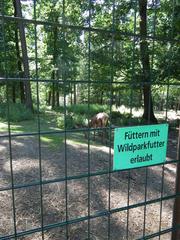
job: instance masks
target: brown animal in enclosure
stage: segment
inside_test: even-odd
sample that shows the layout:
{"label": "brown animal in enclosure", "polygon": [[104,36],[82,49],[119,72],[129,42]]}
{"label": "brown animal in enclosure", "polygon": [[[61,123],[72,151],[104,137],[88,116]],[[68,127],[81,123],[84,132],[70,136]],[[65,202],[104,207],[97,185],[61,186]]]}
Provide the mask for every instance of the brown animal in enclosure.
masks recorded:
{"label": "brown animal in enclosure", "polygon": [[[93,129],[99,128],[103,130],[98,131],[102,138],[102,142],[103,142],[107,134],[106,129],[103,129],[104,128],[106,128],[108,124],[109,118],[108,114],[106,114],[105,112],[101,112],[97,114],[92,117],[89,123],[89,128],[95,128]],[[94,139],[95,141],[96,130],[94,130]],[[87,138],[87,133],[86,136]]]}

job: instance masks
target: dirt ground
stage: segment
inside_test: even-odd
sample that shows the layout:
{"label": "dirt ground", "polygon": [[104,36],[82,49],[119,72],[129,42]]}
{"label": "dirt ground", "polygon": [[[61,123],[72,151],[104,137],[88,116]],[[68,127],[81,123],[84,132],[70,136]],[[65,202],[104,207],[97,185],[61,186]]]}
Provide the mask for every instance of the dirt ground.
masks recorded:
{"label": "dirt ground", "polygon": [[[131,240],[142,238],[144,234],[148,235],[170,227],[172,223],[173,201],[172,199],[147,205],[115,212],[108,217],[107,215],[100,215],[101,212],[111,209],[120,208],[150,200],[175,194],[175,186],[176,164],[167,164],[164,166],[147,167],[147,172],[145,168],[128,171],[122,171],[111,173],[110,178],[110,193],[109,190],[109,175],[107,174],[70,180],[51,183],[50,180],[57,179],[64,179],[67,165],[67,176],[76,176],[88,173],[88,157],[89,155],[90,169],[91,173],[108,170],[112,159],[113,151],[110,152],[109,147],[90,145],[89,150],[87,144],[77,143],[67,138],[67,145],[61,144],[58,149],[53,148],[49,148],[48,144],[41,143],[41,151],[39,151],[39,142],[37,136],[26,136],[22,137],[12,137],[11,142],[12,165],[14,185],[21,185],[22,188],[15,189],[13,194],[11,190],[0,191],[0,237],[14,233],[13,212],[13,196],[15,204],[16,230],[19,232],[41,227],[41,210],[43,215],[43,226],[66,221],[66,211],[68,214],[68,220],[84,217],[88,216],[88,208],[91,215],[98,214],[101,216],[92,219],[88,222],[87,219],[81,222],[68,225],[68,232],[65,225],[60,227],[54,228],[44,231],[44,239],[49,240],[65,240],[68,234],[70,240],[88,240],[88,224],[90,228],[90,240],[103,240],[108,239],[108,231],[112,240],[120,240],[127,239]],[[6,189],[11,186],[11,172],[9,148],[9,143],[7,138],[0,138],[0,188]],[[169,134],[167,161],[176,160],[177,135],[177,131],[171,130]],[[24,237],[20,237],[17,239],[30,239],[37,240],[41,239],[41,233],[35,233]],[[40,171],[42,175],[42,180],[46,182],[41,188],[33,183],[38,182],[40,175]],[[169,240],[171,235],[169,233],[161,236],[160,240]],[[43,208],[41,206],[41,200],[40,196],[41,190],[43,196],[42,200]],[[34,186],[22,187],[26,184],[31,184]],[[41,164],[40,166],[39,155],[41,159]],[[66,196],[67,198],[67,210],[66,207]],[[160,238],[155,236],[154,240]],[[109,203],[109,194],[110,196],[110,206]]]}

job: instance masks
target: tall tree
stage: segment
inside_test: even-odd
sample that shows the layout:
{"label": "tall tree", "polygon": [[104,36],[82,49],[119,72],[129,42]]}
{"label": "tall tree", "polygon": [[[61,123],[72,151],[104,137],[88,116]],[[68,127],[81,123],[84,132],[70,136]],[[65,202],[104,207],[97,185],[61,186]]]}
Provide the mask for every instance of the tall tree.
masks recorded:
{"label": "tall tree", "polygon": [[[29,79],[30,77],[29,68],[29,64],[27,50],[26,38],[24,25],[23,21],[18,21],[18,26],[20,38],[22,53],[22,59],[24,71],[24,78],[27,80],[24,82],[25,94],[25,104],[32,112],[33,110],[32,95],[31,91],[31,87]],[[22,11],[21,4],[20,0],[15,0],[13,1],[14,5],[15,13],[17,17],[22,18]]]}
{"label": "tall tree", "polygon": [[[22,67],[22,63],[20,55],[19,42],[18,31],[16,27],[15,30],[15,43],[16,47],[17,63],[17,67],[18,71],[20,74],[21,77],[22,75],[22,71],[23,73]],[[25,103],[25,98],[24,87],[24,83],[22,80],[19,84],[20,94],[21,103]],[[16,13],[13,14],[16,15]]]}
{"label": "tall tree", "polygon": [[144,104],[144,108],[143,119],[149,122],[156,123],[157,123],[157,120],[154,114],[153,108],[153,104],[151,92],[151,83],[150,85],[151,72],[149,56],[149,52],[147,38],[147,0],[139,0],[139,5],[140,25],[140,51],[142,66],[142,78],[143,86]]}

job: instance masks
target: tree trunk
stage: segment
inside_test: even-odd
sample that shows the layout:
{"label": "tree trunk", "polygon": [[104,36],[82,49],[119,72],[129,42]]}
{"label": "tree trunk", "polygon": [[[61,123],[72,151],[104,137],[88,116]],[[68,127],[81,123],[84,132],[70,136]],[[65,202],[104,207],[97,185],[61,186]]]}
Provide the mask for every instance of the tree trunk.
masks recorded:
{"label": "tree trunk", "polygon": [[20,93],[21,103],[25,103],[25,98],[24,87],[24,83],[22,82],[20,82]]}
{"label": "tree trunk", "polygon": [[51,104],[51,91],[48,92],[48,97],[47,102],[49,107]]}
{"label": "tree trunk", "polygon": [[180,100],[178,100],[178,102],[176,104],[176,114],[179,109],[180,111]]}
{"label": "tree trunk", "polygon": [[[29,78],[30,78],[29,69],[29,64],[27,52],[26,38],[25,33],[24,24],[22,21],[18,21],[18,26],[19,30],[20,38],[22,53],[22,58],[24,70],[24,76],[26,79],[25,84],[24,82],[25,98],[25,104],[32,112],[33,110],[33,106],[32,99],[31,88]],[[15,15],[20,18],[22,18],[22,15],[21,4],[20,0],[14,0],[13,3],[14,3]]]}
{"label": "tree trunk", "polygon": [[77,101],[76,92],[76,84],[74,82],[74,103],[75,105]]}
{"label": "tree trunk", "polygon": [[144,104],[144,108],[143,119],[149,123],[151,122],[153,123],[157,123],[157,119],[156,119],[154,114],[152,98],[151,91],[150,78],[151,72],[150,67],[149,52],[147,38],[146,40],[147,34],[147,0],[139,0],[139,4],[140,24],[140,51],[142,66],[142,76],[143,88]]}
{"label": "tree trunk", "polygon": [[53,81],[52,90],[52,110],[55,106],[55,83]]}
{"label": "tree trunk", "polygon": [[58,108],[60,106],[59,97],[59,91],[57,91],[56,94],[56,102]]}
{"label": "tree trunk", "polygon": [[[53,31],[54,35],[54,44],[53,48],[54,46],[53,53],[53,62],[54,68],[55,68],[57,57],[57,36],[58,38],[57,31],[57,26],[54,27],[54,33]],[[54,81],[52,84],[52,108],[56,107],[55,106],[55,96],[56,88],[55,90],[56,85]],[[55,69],[53,69],[52,75],[52,79],[55,80],[56,76]]]}
{"label": "tree trunk", "polygon": [[12,89],[12,99],[13,103],[16,103],[16,84],[17,83],[13,82]]}
{"label": "tree trunk", "polygon": [[120,106],[121,102],[121,95],[119,90],[118,99],[118,106]]}
{"label": "tree trunk", "polygon": [[73,96],[72,85],[70,85],[71,93],[71,106],[73,103]]}
{"label": "tree trunk", "polygon": [[[22,77],[22,64],[20,56],[19,41],[17,28],[15,28],[15,35],[16,49],[17,63],[17,67],[19,74],[20,72],[20,77]],[[25,103],[25,99],[24,86],[24,82],[22,81],[20,81],[19,86],[20,91],[20,95],[21,103]],[[16,13],[13,14],[16,16]]]}
{"label": "tree trunk", "polygon": [[102,106],[103,103],[103,96],[104,92],[102,90],[101,92],[101,99],[100,100]]}

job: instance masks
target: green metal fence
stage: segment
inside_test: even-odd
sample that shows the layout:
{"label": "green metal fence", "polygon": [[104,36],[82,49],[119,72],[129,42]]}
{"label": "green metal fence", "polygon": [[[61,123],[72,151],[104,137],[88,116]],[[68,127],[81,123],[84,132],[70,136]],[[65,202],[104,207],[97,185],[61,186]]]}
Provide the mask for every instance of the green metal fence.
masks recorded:
{"label": "green metal fence", "polygon": [[[7,15],[6,8],[13,2],[0,0],[0,7],[0,39],[1,57],[3,68],[0,78],[0,85],[5,86],[7,109],[7,129],[0,132],[1,151],[0,156],[0,177],[1,181],[0,186],[0,226],[2,230],[0,234],[0,239],[115,239],[170,239],[173,232],[179,229],[179,221],[175,211],[175,225],[172,225],[173,207],[174,200],[179,198],[179,188],[177,183],[177,193],[175,187],[176,167],[179,163],[179,156],[174,153],[173,157],[162,165],[123,171],[112,171],[113,135],[115,126],[112,122],[112,118],[114,102],[114,89],[119,86],[128,93],[127,100],[130,106],[129,111],[130,117],[135,105],[134,91],[146,85],[150,87],[162,87],[166,88],[165,105],[165,114],[162,121],[168,123],[169,97],[171,88],[179,89],[180,85],[177,79],[170,81],[170,66],[174,58],[173,47],[179,44],[178,36],[174,34],[174,26],[176,1],[149,1],[149,5],[151,17],[151,31],[144,37],[139,31],[138,13],[139,9],[139,2],[147,5],[147,1],[128,1],[131,6],[130,14],[133,21],[132,31],[117,27],[118,16],[116,16],[116,10],[123,1],[82,1],[76,3],[86,7],[87,21],[83,24],[68,23],[68,8],[71,1],[62,0],[61,18],[54,22],[40,16],[41,10],[49,1],[30,1],[30,8],[33,13],[22,17]],[[70,79],[64,69],[68,66],[60,60],[62,70],[59,78],[42,77],[39,52],[43,36],[40,36],[41,26],[50,32],[57,27],[63,42],[71,33],[80,34],[82,39],[87,43],[85,52],[86,62],[81,64],[85,66],[85,73],[82,79]],[[91,134],[95,129],[82,127],[69,129],[66,124],[68,120],[68,107],[66,90],[71,84],[78,88],[84,88],[86,92],[86,103],[89,114],[88,123],[90,119],[90,106],[92,101],[92,85],[94,90],[100,86],[106,87],[105,101],[109,108],[110,124],[105,128],[108,132],[108,138],[106,144],[95,146]],[[11,102],[9,98],[10,84],[23,82],[27,83],[28,79],[33,86],[36,117],[36,128],[32,131],[27,130],[29,126],[22,132],[20,128],[16,131],[11,117]],[[31,31],[33,38],[33,55],[28,58],[33,66],[32,75],[23,77],[8,66],[14,57],[9,54],[11,49],[7,42],[9,26],[13,25],[17,27],[22,24]],[[151,72],[151,76],[148,82],[139,81],[136,72],[137,49],[139,49],[141,41],[146,41],[151,45],[150,58],[151,67],[157,59],[154,55],[156,44],[168,46],[167,61],[166,81],[156,80],[156,69]],[[44,130],[44,123],[42,119],[40,94],[43,86],[48,84],[57,84],[61,85],[63,99],[64,129],[58,129],[54,127]],[[92,43],[98,35],[104,36],[104,46],[108,37],[108,43],[105,49],[109,62],[109,69],[108,76],[103,81],[93,78],[92,62],[94,57],[94,47]],[[124,44],[122,49],[126,49],[126,41],[131,41],[131,51],[127,53],[130,63],[128,74],[130,81],[121,80],[115,73],[118,44]],[[169,14],[165,20],[171,22],[171,27],[168,31],[168,35],[160,34],[156,30],[158,22],[157,12],[161,10],[163,3],[170,6]],[[94,5],[98,3],[98,11],[103,11],[103,6],[108,6],[111,21],[110,28],[105,25],[94,26]],[[58,149],[48,152],[44,142],[54,136],[63,144]],[[169,152],[177,147],[177,127],[175,123],[171,128],[173,133],[169,147]],[[149,95],[148,114],[150,124],[151,106],[151,98]],[[67,51],[63,48],[61,54],[61,59],[66,58]],[[131,116],[127,121],[125,125],[134,125]],[[87,132],[87,139],[84,138],[83,132]],[[47,69],[49,62],[44,59]],[[168,181],[169,173],[173,177]],[[175,234],[172,239],[179,239]],[[126,25],[126,20],[120,24]],[[99,96],[97,91],[93,96]],[[158,209],[153,215],[153,209]],[[76,146],[75,141],[81,142]],[[51,141],[47,141],[50,146]]]}

